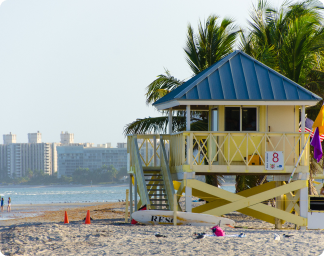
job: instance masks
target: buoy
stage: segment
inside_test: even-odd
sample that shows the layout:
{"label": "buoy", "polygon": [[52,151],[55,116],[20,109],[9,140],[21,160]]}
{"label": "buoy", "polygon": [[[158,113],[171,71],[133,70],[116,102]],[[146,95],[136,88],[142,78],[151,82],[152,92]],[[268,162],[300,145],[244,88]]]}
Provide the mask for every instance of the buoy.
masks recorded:
{"label": "buoy", "polygon": [[85,224],[91,224],[90,217],[90,210],[88,210],[87,213],[86,217]]}
{"label": "buoy", "polygon": [[67,213],[65,210],[64,224],[68,224],[69,222]]}

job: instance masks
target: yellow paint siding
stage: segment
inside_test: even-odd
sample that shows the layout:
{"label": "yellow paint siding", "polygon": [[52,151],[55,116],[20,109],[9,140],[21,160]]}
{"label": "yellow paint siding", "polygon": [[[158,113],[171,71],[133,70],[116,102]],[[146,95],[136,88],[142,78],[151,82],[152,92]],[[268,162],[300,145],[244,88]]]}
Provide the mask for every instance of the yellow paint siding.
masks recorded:
{"label": "yellow paint siding", "polygon": [[212,127],[212,113],[211,109],[212,111],[212,106],[209,106],[208,117],[208,131],[211,131]]}
{"label": "yellow paint siding", "polygon": [[259,123],[259,131],[262,132],[267,132],[266,129],[266,106],[260,106],[259,109],[259,120],[258,125]]}
{"label": "yellow paint siding", "polygon": [[225,106],[219,106],[218,109],[218,131],[224,131],[225,129]]}
{"label": "yellow paint siding", "polygon": [[[270,128],[270,132],[279,132],[284,133],[295,132],[296,126],[295,128],[296,123],[295,106],[268,106],[268,125]],[[267,146],[268,151],[272,151],[274,146],[278,144],[280,149],[281,148],[283,149],[285,157],[284,158],[288,157],[288,154],[291,150],[291,145],[294,145],[296,143],[296,139],[293,137],[289,137],[287,142],[279,139],[281,138],[271,138],[272,146],[269,142]],[[295,155],[291,154],[287,160],[286,165],[294,165],[295,160],[297,160]]]}
{"label": "yellow paint siding", "polygon": [[[230,153],[228,155],[228,143],[225,143],[224,150],[226,159],[233,160],[231,161],[238,162],[243,162],[245,158],[254,153],[259,154],[255,151],[255,147],[257,147],[261,141],[261,137],[253,137],[249,136],[249,138],[248,138],[244,136],[234,136],[236,137],[232,137],[229,146],[229,151]],[[261,155],[261,143],[260,145],[257,149],[257,150]],[[239,150],[236,149],[239,148]],[[240,163],[243,164],[245,163]]]}

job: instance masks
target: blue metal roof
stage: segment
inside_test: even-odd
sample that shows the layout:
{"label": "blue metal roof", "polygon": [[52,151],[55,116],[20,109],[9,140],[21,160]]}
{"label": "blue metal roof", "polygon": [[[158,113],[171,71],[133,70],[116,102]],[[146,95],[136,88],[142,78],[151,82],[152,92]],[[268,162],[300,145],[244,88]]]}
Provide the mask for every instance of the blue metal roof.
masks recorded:
{"label": "blue metal roof", "polygon": [[225,57],[221,60],[192,78],[157,101],[152,105],[157,105],[174,100],[189,100],[202,101],[206,100],[225,101],[313,101],[318,102],[321,98],[308,90],[287,78],[241,51],[235,51]]}

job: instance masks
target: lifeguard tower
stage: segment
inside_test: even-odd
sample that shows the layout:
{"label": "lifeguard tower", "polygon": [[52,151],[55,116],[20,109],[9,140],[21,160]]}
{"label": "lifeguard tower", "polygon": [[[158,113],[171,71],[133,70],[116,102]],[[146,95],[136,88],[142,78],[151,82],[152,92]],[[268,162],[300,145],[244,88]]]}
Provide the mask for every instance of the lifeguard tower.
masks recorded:
{"label": "lifeguard tower", "polygon": [[[157,101],[153,104],[157,109],[169,112],[169,134],[128,135],[129,171],[135,185],[136,210],[142,205],[146,205],[148,209],[173,209],[174,192],[179,196],[185,193],[185,207],[187,212],[203,213],[219,216],[233,211],[237,211],[274,224],[279,228],[286,220],[302,227],[307,227],[308,207],[308,186],[310,148],[308,138],[310,134],[305,132],[305,108],[316,105],[321,98],[241,51],[235,51],[189,80]],[[194,176],[208,174],[231,175],[273,175],[275,180],[235,194],[197,180]],[[190,131],[190,111],[208,111],[209,131]],[[186,111],[186,131],[173,133],[172,128],[172,111]],[[192,196],[196,196],[207,201],[207,204],[192,208]],[[272,198],[277,198],[276,208],[261,203]],[[294,171],[291,183],[287,182]],[[301,132],[299,132],[299,123],[301,119]],[[140,198],[139,202],[136,197],[138,192]],[[176,187],[174,181],[179,181]],[[131,201],[133,193],[131,189]]]}

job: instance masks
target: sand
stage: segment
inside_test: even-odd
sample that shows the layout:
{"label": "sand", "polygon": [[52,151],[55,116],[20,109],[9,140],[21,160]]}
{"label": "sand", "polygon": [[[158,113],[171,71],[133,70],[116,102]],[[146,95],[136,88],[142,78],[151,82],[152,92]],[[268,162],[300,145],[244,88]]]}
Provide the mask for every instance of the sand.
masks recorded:
{"label": "sand", "polygon": [[[202,232],[211,233],[208,227],[172,226],[156,226],[132,225],[124,222],[124,203],[108,203],[92,206],[79,207],[73,206],[66,209],[70,220],[70,224],[63,224],[64,214],[64,208],[57,211],[46,211],[40,216],[1,221],[0,232],[1,236],[0,243],[0,251],[6,255],[131,255],[265,255],[320,255],[324,250],[324,232],[320,230],[295,230],[293,225],[286,224],[282,230],[275,230],[273,225],[235,212],[226,216],[236,221],[236,225],[243,228],[225,228],[226,234],[237,234],[244,232],[246,237],[242,238],[234,237],[207,237],[203,239],[196,239],[191,235],[195,232]],[[89,226],[82,223],[88,209],[92,212],[90,216],[94,219]],[[166,235],[166,238],[155,238],[155,232]],[[277,243],[274,239],[275,232],[281,236],[281,240]],[[283,234],[295,235],[290,238],[283,238]]]}

